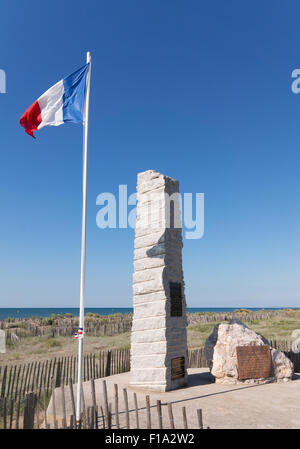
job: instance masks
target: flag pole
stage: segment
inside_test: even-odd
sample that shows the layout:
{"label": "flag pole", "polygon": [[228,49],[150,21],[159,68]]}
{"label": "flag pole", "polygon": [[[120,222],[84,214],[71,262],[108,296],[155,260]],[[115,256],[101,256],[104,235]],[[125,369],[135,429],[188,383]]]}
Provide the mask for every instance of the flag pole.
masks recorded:
{"label": "flag pole", "polygon": [[85,279],[86,251],[86,218],[87,188],[88,142],[89,116],[90,83],[91,71],[91,57],[90,52],[87,52],[86,64],[89,64],[89,67],[86,79],[86,91],[84,115],[84,134],[83,157],[83,192],[82,215],[82,228],[81,251],[81,264],[80,287],[80,312],[79,319],[78,342],[78,372],[77,395],[76,420],[78,426],[81,418],[81,397],[82,375],[83,344],[84,328],[84,301]]}

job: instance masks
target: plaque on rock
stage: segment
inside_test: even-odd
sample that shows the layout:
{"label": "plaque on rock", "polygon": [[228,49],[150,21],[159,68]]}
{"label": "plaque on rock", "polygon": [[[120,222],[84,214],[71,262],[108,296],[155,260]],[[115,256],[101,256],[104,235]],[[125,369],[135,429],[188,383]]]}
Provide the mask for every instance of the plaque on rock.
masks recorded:
{"label": "plaque on rock", "polygon": [[185,376],[185,358],[183,357],[178,357],[171,360],[171,379],[174,380]]}
{"label": "plaque on rock", "polygon": [[182,315],[182,288],[181,283],[170,282],[169,286],[170,286],[171,309],[171,316],[174,317],[181,317]]}
{"label": "plaque on rock", "polygon": [[273,370],[271,352],[269,345],[262,345],[260,346],[240,346],[236,347],[237,360],[238,372],[238,380],[254,379],[265,378],[269,378],[273,377]]}

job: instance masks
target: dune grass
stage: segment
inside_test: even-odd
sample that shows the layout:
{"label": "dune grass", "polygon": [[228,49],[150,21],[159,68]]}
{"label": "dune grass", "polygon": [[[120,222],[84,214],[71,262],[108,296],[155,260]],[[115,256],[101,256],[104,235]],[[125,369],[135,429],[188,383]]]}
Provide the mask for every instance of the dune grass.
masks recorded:
{"label": "dune grass", "polygon": [[[291,335],[295,329],[300,329],[300,316],[295,316],[287,317],[284,319],[272,318],[259,320],[255,319],[245,323],[248,327],[261,334],[269,340],[283,340],[290,341],[292,340]],[[215,323],[202,323],[189,326],[188,329],[188,346],[191,348],[204,346],[206,338],[213,330]]]}
{"label": "dune grass", "polygon": [[[50,358],[77,355],[78,347],[78,342],[71,336],[69,337],[58,337],[54,338],[40,337],[28,337],[21,339],[17,342],[9,343],[6,349],[7,350],[6,354],[0,354],[0,364],[23,363],[38,360],[42,361]],[[128,349],[130,346],[130,332],[119,334],[120,335],[100,337],[86,336],[84,340],[84,353],[98,353],[102,350],[115,349]]]}
{"label": "dune grass", "polygon": [[[60,337],[50,338],[46,337],[27,337],[16,342],[8,343],[6,354],[0,354],[0,365],[9,364],[17,364],[37,360],[45,360],[50,358],[76,355],[78,346],[74,337]],[[300,329],[300,313],[292,313],[284,318],[280,317],[264,319],[254,319],[245,323],[248,327],[261,334],[270,340],[285,340],[290,341],[292,332],[296,329]],[[85,353],[98,353],[102,350],[115,349],[128,349],[130,346],[130,332],[126,332],[118,335],[101,337],[86,336],[84,340],[84,349]],[[206,339],[212,331],[216,323],[202,323],[192,324],[188,326],[188,347],[191,348],[203,347]]]}

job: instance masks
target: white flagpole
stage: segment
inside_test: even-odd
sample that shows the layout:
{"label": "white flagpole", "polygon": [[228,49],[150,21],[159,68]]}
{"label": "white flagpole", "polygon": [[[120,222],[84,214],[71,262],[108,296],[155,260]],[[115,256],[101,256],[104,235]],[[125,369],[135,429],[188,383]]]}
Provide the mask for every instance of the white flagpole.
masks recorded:
{"label": "white flagpole", "polygon": [[83,159],[83,193],[82,216],[82,232],[81,255],[81,265],[80,288],[80,311],[79,320],[78,343],[78,373],[77,396],[76,419],[78,425],[81,418],[81,396],[82,374],[83,343],[84,329],[84,301],[85,279],[86,251],[86,216],[87,188],[88,143],[89,108],[90,90],[91,64],[91,57],[90,52],[87,52],[87,57],[86,61],[89,65],[89,67],[86,79],[86,96],[84,114],[84,136]]}

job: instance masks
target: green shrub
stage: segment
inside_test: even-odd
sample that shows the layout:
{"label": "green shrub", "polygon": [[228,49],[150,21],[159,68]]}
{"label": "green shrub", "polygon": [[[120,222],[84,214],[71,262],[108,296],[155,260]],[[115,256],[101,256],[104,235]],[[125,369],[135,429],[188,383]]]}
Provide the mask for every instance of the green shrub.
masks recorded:
{"label": "green shrub", "polygon": [[15,341],[13,341],[9,339],[7,339],[6,342],[6,347],[10,349],[16,348],[17,344],[17,342]]}
{"label": "green shrub", "polygon": [[233,311],[235,312],[233,313],[237,313],[248,314],[251,312],[247,309],[237,309]]}
{"label": "green shrub", "polygon": [[50,348],[57,347],[61,346],[61,342],[57,340],[54,338],[49,338],[46,343],[49,349]]}
{"label": "green shrub", "polygon": [[109,322],[109,319],[105,317],[101,317],[103,318],[100,318],[102,324],[105,324]]}
{"label": "green shrub", "polygon": [[7,327],[7,329],[11,329],[19,327],[17,323],[11,323],[13,324],[8,324]]}
{"label": "green shrub", "polygon": [[41,325],[48,326],[52,326],[54,323],[54,319],[52,318],[44,318],[41,323]]}

